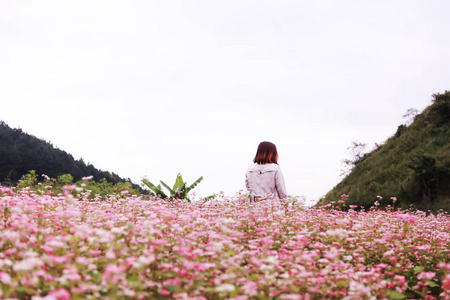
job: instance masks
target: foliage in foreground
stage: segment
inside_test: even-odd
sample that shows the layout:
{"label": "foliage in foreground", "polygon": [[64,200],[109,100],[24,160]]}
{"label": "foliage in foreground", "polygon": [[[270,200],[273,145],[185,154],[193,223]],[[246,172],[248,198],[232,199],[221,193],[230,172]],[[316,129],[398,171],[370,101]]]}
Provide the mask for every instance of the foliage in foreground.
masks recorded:
{"label": "foliage in foreground", "polygon": [[[99,182],[92,180],[93,176],[82,177],[79,181],[75,182],[71,174],[65,174],[61,175],[56,178],[51,178],[44,174],[39,177],[35,170],[31,170],[26,174],[22,176],[17,187],[19,189],[25,189],[40,195],[46,194],[51,195],[60,195],[69,193],[78,198],[86,200],[89,199],[102,200],[109,195],[116,194],[123,194],[139,196],[141,192],[137,189],[134,189],[131,182],[120,182],[113,184],[102,178]],[[37,181],[42,177],[43,181],[39,182]]]}
{"label": "foliage in foreground", "polygon": [[409,298],[450,299],[450,217],[444,213],[427,215],[422,212],[371,210],[367,211],[314,209],[306,210],[302,206],[288,202],[268,201],[249,204],[243,195],[204,203],[176,200],[168,202],[157,199],[144,201],[138,196],[110,195],[103,201],[79,201],[68,192],[63,196],[39,195],[26,188],[16,191],[0,187],[0,298],[39,299],[234,299],[404,299]]}

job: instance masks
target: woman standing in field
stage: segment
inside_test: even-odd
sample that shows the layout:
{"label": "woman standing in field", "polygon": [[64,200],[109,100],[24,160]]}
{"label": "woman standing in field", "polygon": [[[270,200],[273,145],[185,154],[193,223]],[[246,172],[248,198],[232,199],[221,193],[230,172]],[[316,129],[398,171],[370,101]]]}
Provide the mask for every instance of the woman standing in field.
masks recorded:
{"label": "woman standing in field", "polygon": [[255,201],[259,199],[287,199],[287,194],[283,175],[277,162],[278,158],[278,155],[276,147],[273,143],[264,141],[259,144],[256,155],[253,161],[255,163],[249,167],[246,174],[246,187],[250,193],[251,201]]}

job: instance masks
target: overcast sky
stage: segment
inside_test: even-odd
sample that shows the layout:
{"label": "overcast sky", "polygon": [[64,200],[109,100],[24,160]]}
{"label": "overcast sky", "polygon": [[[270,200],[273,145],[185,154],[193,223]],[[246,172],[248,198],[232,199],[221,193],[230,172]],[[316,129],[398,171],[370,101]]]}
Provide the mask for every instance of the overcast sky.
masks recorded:
{"label": "overcast sky", "polygon": [[114,172],[137,183],[145,176],[155,184],[160,180],[172,184],[180,171],[189,184],[202,175],[205,179],[196,189],[198,197],[222,191],[231,195],[244,188],[244,177],[261,141],[267,140],[277,144],[288,193],[316,200],[323,196],[340,181],[341,160],[347,157],[347,148],[355,139],[372,145],[385,141],[405,121],[402,117],[409,108],[421,110],[431,104],[431,94],[450,90],[450,0],[307,1],[295,0],[266,1],[262,0],[118,1],[59,1],[2,1],[0,7],[0,120],[45,140],[100,169]]}

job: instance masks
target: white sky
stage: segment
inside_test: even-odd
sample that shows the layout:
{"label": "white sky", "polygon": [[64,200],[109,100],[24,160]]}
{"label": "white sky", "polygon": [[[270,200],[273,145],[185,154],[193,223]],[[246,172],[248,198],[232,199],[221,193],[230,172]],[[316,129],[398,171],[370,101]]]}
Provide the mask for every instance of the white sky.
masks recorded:
{"label": "white sky", "polygon": [[0,119],[12,126],[39,137],[101,169],[114,172],[137,183],[146,175],[154,184],[161,180],[172,185],[179,171],[190,184],[200,176],[206,178],[196,189],[198,197],[222,191],[230,195],[244,188],[244,175],[254,156],[258,143],[266,139],[277,144],[288,193],[316,200],[324,195],[340,181],[341,160],[347,157],[347,148],[354,139],[370,144],[381,143],[394,133],[407,109],[414,108],[421,110],[431,103],[431,94],[450,89],[450,0],[309,1],[293,0],[266,1],[262,0],[120,1],[59,1],[1,1],[0,10]]}

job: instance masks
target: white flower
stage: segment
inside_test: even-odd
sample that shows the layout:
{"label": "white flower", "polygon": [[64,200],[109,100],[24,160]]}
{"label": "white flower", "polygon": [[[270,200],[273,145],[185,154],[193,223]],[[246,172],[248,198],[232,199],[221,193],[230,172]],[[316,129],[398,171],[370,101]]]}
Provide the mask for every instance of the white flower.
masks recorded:
{"label": "white flower", "polygon": [[156,260],[156,257],[153,255],[147,256],[143,256],[143,255],[138,258],[138,263],[145,265],[149,265],[150,264]]}
{"label": "white flower", "polygon": [[330,229],[326,231],[326,234],[329,236],[336,236],[340,238],[342,238],[347,237],[348,233],[347,230],[341,229],[342,228],[337,228],[335,229]]}
{"label": "white flower", "polygon": [[235,286],[231,284],[223,284],[219,286],[217,286],[215,290],[218,292],[231,292],[235,290]]}
{"label": "white flower", "polygon": [[13,270],[18,271],[26,271],[34,269],[34,267],[43,265],[44,263],[38,258],[32,257],[30,257],[14,264],[13,266]]}
{"label": "white flower", "polygon": [[278,258],[275,256],[269,256],[264,260],[268,263],[273,264],[277,264],[278,262]]}

